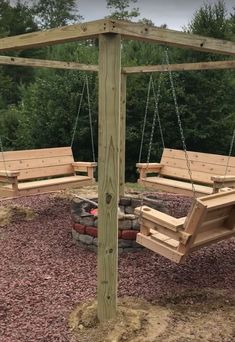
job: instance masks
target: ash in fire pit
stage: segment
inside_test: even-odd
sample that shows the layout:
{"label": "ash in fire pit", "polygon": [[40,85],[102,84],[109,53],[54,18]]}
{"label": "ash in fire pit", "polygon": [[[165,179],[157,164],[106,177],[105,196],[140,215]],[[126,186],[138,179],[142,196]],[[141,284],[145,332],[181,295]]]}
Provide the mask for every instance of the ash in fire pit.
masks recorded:
{"label": "ash in fire pit", "polygon": [[[90,200],[81,200],[75,197],[72,201],[71,210],[73,221],[72,234],[75,241],[86,246],[95,251],[97,250],[98,240],[98,211],[97,206],[98,200],[97,198]],[[134,213],[135,208],[141,206],[142,201],[140,198],[128,197],[122,197],[119,202],[118,218],[119,222],[118,224],[119,252],[128,251],[138,251],[143,247],[136,243],[136,236],[140,229],[138,217]],[[168,211],[163,200],[145,197],[143,201],[143,205],[147,205],[162,212],[168,213]]]}

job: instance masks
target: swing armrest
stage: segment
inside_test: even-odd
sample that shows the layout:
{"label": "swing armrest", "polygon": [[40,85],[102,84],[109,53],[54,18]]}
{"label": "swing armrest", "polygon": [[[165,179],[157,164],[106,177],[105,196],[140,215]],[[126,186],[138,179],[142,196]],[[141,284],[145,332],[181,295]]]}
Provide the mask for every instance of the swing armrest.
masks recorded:
{"label": "swing armrest", "polygon": [[93,178],[93,174],[95,167],[96,169],[97,163],[95,162],[76,162],[72,163],[73,168],[75,172],[83,172],[87,173],[88,177],[89,177]]}
{"label": "swing armrest", "polygon": [[17,178],[20,173],[19,171],[2,170],[0,170],[0,182],[8,183],[12,183],[11,184],[17,183]]}
{"label": "swing armrest", "polygon": [[211,179],[213,182],[213,186],[214,192],[218,192],[219,190],[220,189],[226,187],[231,188],[235,188],[235,175],[229,175],[227,176],[212,176]]}
{"label": "swing armrest", "polygon": [[0,176],[8,178],[13,178],[18,177],[18,176],[20,173],[20,171],[16,171],[4,170],[0,170]]}
{"label": "swing armrest", "polygon": [[138,163],[136,164],[137,170],[140,174],[140,178],[144,178],[146,177],[148,173],[160,173],[160,172],[164,165],[159,163]]}

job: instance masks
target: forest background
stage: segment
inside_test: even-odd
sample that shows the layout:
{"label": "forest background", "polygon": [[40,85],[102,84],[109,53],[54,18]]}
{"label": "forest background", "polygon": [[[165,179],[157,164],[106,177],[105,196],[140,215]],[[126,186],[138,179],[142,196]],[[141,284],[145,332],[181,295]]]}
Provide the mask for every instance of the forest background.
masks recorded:
{"label": "forest background", "polygon": [[[0,66],[0,122],[1,150],[12,150],[64,146],[69,146],[71,143],[85,79],[84,72],[67,70],[6,66]],[[186,143],[188,150],[224,154],[228,154],[233,131],[235,126],[235,72],[231,70],[212,70],[173,73],[174,85]],[[81,22],[83,18],[79,10],[79,1],[47,0],[36,0],[29,5],[24,1],[18,1],[13,4],[7,0],[0,0],[0,38],[4,37],[48,29]],[[133,182],[136,178],[135,163],[139,161],[139,154],[144,116],[146,112],[148,86],[150,75],[129,75],[127,85],[127,120],[126,143],[126,179]],[[225,1],[219,1],[213,5],[205,4],[195,12],[184,31],[186,32],[235,41],[235,7],[231,13],[227,12]],[[98,64],[98,44],[95,39],[38,49],[6,53],[12,56],[68,61],[78,61],[82,63]],[[166,73],[161,75],[161,90],[159,100],[159,113],[166,147],[183,149],[170,82],[169,75]],[[129,66],[165,63],[165,46],[136,41],[125,41],[122,45],[122,65]],[[88,97],[85,92],[84,95],[72,150],[77,160],[93,160],[89,122],[89,108]],[[126,20],[133,20],[154,25],[148,18],[138,20],[139,15],[138,0],[107,0],[107,7],[110,11],[110,18]],[[180,63],[221,60],[229,59],[231,57],[174,48],[169,48],[168,52],[170,63]],[[98,89],[97,74],[88,72],[92,120],[96,157],[98,146]],[[141,161],[146,161],[147,157],[155,105],[154,94],[150,92],[148,113]],[[155,128],[151,153],[151,161],[158,162],[162,152],[162,141],[158,123]],[[157,73],[152,76],[157,90],[161,74]],[[162,23],[162,27],[167,27],[167,23]]]}

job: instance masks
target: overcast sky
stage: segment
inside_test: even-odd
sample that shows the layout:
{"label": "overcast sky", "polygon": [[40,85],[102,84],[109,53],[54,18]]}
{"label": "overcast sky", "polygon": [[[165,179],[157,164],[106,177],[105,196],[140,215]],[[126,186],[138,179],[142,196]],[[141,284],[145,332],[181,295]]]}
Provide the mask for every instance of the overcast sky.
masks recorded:
{"label": "overcast sky", "polygon": [[[210,0],[206,1],[200,0],[139,0],[136,6],[140,8],[141,17],[146,17],[144,18],[150,19],[158,26],[163,24],[167,24],[168,28],[172,29],[181,30],[183,26],[187,25],[192,17],[194,12],[202,6],[204,2],[212,4],[218,2],[215,0]],[[109,13],[106,7],[106,0],[79,0],[79,7],[81,15],[83,15],[85,21],[100,19],[107,15]],[[235,0],[225,0],[226,8],[227,6],[228,12],[232,11],[232,7],[235,7]]]}

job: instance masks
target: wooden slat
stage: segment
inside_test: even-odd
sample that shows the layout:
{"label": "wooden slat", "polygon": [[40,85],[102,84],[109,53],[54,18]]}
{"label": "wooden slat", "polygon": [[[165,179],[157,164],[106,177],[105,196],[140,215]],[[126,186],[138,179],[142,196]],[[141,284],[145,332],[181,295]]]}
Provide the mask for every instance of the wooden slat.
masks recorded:
{"label": "wooden slat", "polygon": [[45,60],[37,59],[25,58],[6,56],[0,56],[0,65],[13,65],[20,66],[37,67],[50,68],[57,69],[76,70],[97,72],[98,70],[98,66],[96,65],[91,65],[83,64],[76,62],[55,61],[53,60]]}
{"label": "wooden slat", "polygon": [[85,176],[71,176],[69,177],[64,177],[52,179],[47,179],[43,180],[35,181],[20,183],[18,185],[19,190],[34,189],[32,188],[44,187],[62,184],[73,183],[77,182],[78,181],[89,180],[89,177]]}
{"label": "wooden slat", "polygon": [[45,193],[52,192],[56,192],[62,190],[74,188],[74,189],[85,186],[91,185],[93,184],[93,180],[92,179],[82,178],[85,176],[77,176],[76,181],[74,178],[74,182],[67,182],[61,183],[47,184],[46,186],[42,186],[41,181],[34,182],[33,181],[31,187],[28,183],[24,183],[20,185],[23,186],[23,184],[28,186],[29,187],[22,188],[17,192],[13,190],[9,187],[0,187],[0,197],[12,197],[27,196]]}
{"label": "wooden slat", "polygon": [[63,165],[58,165],[44,168],[26,169],[21,171],[19,177],[18,175],[18,180],[22,181],[25,180],[39,178],[43,178],[52,176],[69,175],[73,174],[74,173],[73,169],[70,164],[67,164]]}
{"label": "wooden slat", "polygon": [[179,245],[179,241],[172,239],[165,235],[160,233],[155,233],[157,232],[153,233],[152,232],[151,238],[164,244],[168,246],[173,248],[177,248]]}
{"label": "wooden slat", "polygon": [[188,48],[196,50],[234,56],[235,54],[235,43],[228,41],[207,37],[166,29],[159,28],[136,23],[112,21],[112,31],[121,34],[124,38],[128,38],[161,43],[173,46],[184,48]]}
{"label": "wooden slat", "polygon": [[[163,189],[164,185],[168,191],[171,187],[173,191],[174,190],[180,189],[185,190],[187,194],[193,193],[192,192],[192,187],[191,183],[171,179],[156,177],[148,177],[142,181],[146,183],[146,184],[153,185],[155,184],[159,189]],[[194,184],[195,189],[197,193],[198,193],[202,196],[206,194],[211,194],[212,192],[212,188],[207,186],[202,185]]]}
{"label": "wooden slat", "polygon": [[207,62],[189,63],[185,63],[166,65],[168,64],[162,65],[148,65],[144,66],[124,67],[122,69],[122,73],[127,74],[147,73],[160,72],[169,72],[169,70],[178,72],[181,71],[203,70],[224,69],[234,69],[235,67],[235,61],[233,60],[228,60],[224,61],[215,61]]}
{"label": "wooden slat", "polygon": [[[158,232],[168,236],[168,237],[173,239],[175,240],[179,240],[179,236],[178,232],[172,230],[158,224],[156,224],[153,222],[145,219],[143,223],[141,223],[141,228],[142,226],[147,233],[148,230],[150,234],[150,231],[153,231]],[[144,235],[148,235],[149,234],[144,234],[143,232]],[[140,232],[142,233],[142,231]]]}
{"label": "wooden slat", "polygon": [[193,249],[199,247],[206,246],[214,242],[217,242],[233,236],[235,236],[235,230],[233,230],[227,229],[221,226],[222,227],[217,227],[212,230],[212,229],[208,232],[209,231],[202,232],[199,234],[197,236],[194,242],[191,247],[191,249]]}
{"label": "wooden slat", "polygon": [[208,232],[216,228],[225,226],[225,221],[228,219],[229,215],[225,216],[217,216],[219,217],[212,219],[214,220],[207,220],[207,218],[206,218],[204,223],[202,224],[201,225],[199,229],[198,228],[198,233],[205,232],[207,231]]}
{"label": "wooden slat", "polygon": [[[202,163],[206,163],[222,165],[226,165],[228,160],[228,156],[213,154],[198,152],[191,151],[187,151],[188,158],[192,161],[199,161]],[[185,160],[185,154],[183,150],[170,149],[166,148],[165,148],[162,156],[161,163],[163,162],[164,165],[164,158],[172,158],[181,159]],[[231,167],[235,167],[235,157],[231,156],[229,160],[229,166]]]}
{"label": "wooden slat", "polygon": [[207,206],[208,210],[208,211],[213,210],[217,210],[228,205],[234,205],[235,203],[235,190],[231,190],[233,191],[230,191],[219,193],[213,195],[200,198],[200,200],[199,200],[202,204]]}
{"label": "wooden slat", "polygon": [[41,31],[10,37],[0,39],[0,51],[21,50],[40,47],[51,45],[64,43],[78,40],[83,39],[96,38],[99,34],[109,32],[110,21],[106,20],[99,20],[95,21],[56,28],[45,31]]}
{"label": "wooden slat", "polygon": [[8,151],[4,152],[4,156],[1,155],[3,154],[0,154],[0,161],[6,161],[27,159],[36,158],[56,157],[67,156],[71,156],[72,158],[72,151],[70,147],[57,147],[59,148],[54,148],[34,149],[28,150]]}
{"label": "wooden slat", "polygon": [[[210,159],[209,156],[207,162],[201,162],[200,160],[196,161],[194,160],[190,160],[190,169],[193,171],[199,172],[208,173],[208,178],[211,182],[211,176],[214,175],[224,175],[226,170],[226,162],[223,166],[223,164],[216,164],[210,163]],[[187,163],[185,158],[180,158],[164,157],[164,165],[178,169],[182,169],[187,170]],[[235,175],[235,166],[231,167],[227,167],[227,175]],[[164,166],[160,174],[164,174],[165,166]]]}
{"label": "wooden slat", "polygon": [[222,217],[229,216],[230,213],[233,207],[232,203],[231,205],[225,206],[218,209],[209,211],[210,210],[208,210],[206,218],[206,221],[210,221],[215,219],[219,217]]}
{"label": "wooden slat", "polygon": [[71,170],[73,170],[72,165],[73,158],[70,156],[63,156],[59,157],[50,157],[26,159],[17,160],[15,161],[13,160],[4,162],[0,162],[0,168],[4,170],[4,165],[5,166],[7,170],[16,170],[18,171],[31,169],[38,168],[46,168],[50,166],[58,166],[66,164],[67,165],[71,165]]}
{"label": "wooden slat", "polygon": [[177,231],[184,226],[184,218],[180,219],[178,219],[166,214],[159,211],[146,206],[144,206],[142,207],[135,208],[135,213],[139,215],[142,212],[141,220],[144,222],[145,220],[149,220],[155,223],[156,224],[163,225],[167,228],[174,231]]}
{"label": "wooden slat", "polygon": [[136,241],[141,245],[155,252],[156,253],[161,255],[177,263],[180,263],[183,257],[183,254],[179,252],[177,252],[174,248],[170,248],[152,239],[151,236],[147,236],[143,235],[140,233],[139,234],[138,232]]}
{"label": "wooden slat", "polygon": [[[165,166],[161,169],[161,174],[162,176],[166,176],[174,179],[175,178],[181,180],[185,180],[189,182],[190,182],[190,177],[189,172],[187,169],[173,168],[175,167]],[[197,183],[201,183],[207,185],[211,185],[211,187],[213,183],[211,180],[211,175],[207,173],[196,171],[191,171],[193,181]]]}

